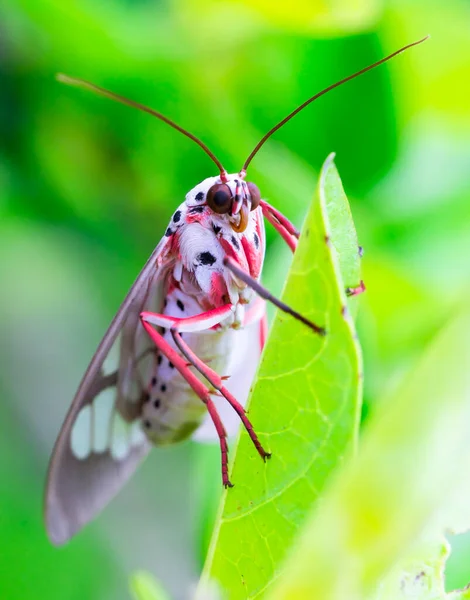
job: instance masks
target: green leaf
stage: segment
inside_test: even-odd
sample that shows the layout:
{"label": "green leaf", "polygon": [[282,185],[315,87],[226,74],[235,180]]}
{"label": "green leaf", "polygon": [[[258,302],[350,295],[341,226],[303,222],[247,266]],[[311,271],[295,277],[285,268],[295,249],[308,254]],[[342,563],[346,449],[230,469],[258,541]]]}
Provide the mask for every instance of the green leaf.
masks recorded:
{"label": "green leaf", "polygon": [[[279,574],[281,561],[328,478],[356,439],[360,407],[362,373],[361,356],[352,321],[349,315],[337,253],[331,240],[353,237],[352,220],[344,218],[345,210],[333,203],[347,203],[331,155],[323,167],[317,194],[307,216],[282,297],[285,302],[318,324],[326,327],[327,335],[322,337],[283,313],[277,313],[262,359],[250,406],[249,416],[265,447],[272,452],[272,458],[263,464],[245,431],[241,433],[231,474],[235,487],[224,494],[218,520],[197,597],[206,598],[208,585],[217,585],[220,590],[230,590],[230,599],[259,597]],[[352,261],[358,263],[357,244],[351,257],[342,256],[343,265],[353,273]],[[335,231],[331,229],[326,208],[327,204],[336,212]]]}
{"label": "green leaf", "polygon": [[413,550],[410,557],[401,560],[392,570],[379,585],[378,592],[369,600],[451,600],[445,591],[444,580],[444,569],[450,550],[448,543],[443,536],[439,542],[427,541]]}
{"label": "green leaf", "polygon": [[[355,461],[349,463],[322,500],[321,511],[313,512],[269,600],[283,600],[289,598],[320,598],[324,600],[363,599],[377,592],[379,583],[402,558],[420,556],[415,551],[419,544],[439,542],[448,526],[460,530],[470,523],[470,480],[466,475],[470,470],[470,371],[467,366],[470,355],[470,311],[466,309],[443,330],[409,379],[390,401],[382,403],[364,436],[359,454]],[[426,598],[435,598],[431,588]],[[427,561],[429,557],[427,549],[422,555]],[[405,563],[402,574],[408,569]]]}
{"label": "green leaf", "polygon": [[170,597],[152,575],[144,571],[140,571],[133,574],[130,579],[130,583],[129,583],[132,596],[135,600],[170,600]]}
{"label": "green leaf", "polygon": [[451,547],[443,533],[435,539],[428,539],[412,549],[410,555],[405,558],[401,558],[399,562],[379,584],[378,592],[372,596],[369,600],[470,600],[470,588],[467,584],[466,589],[460,589],[447,593],[445,588],[448,584],[446,575],[447,561],[451,552]]}
{"label": "green leaf", "polygon": [[450,545],[442,534],[439,540],[427,540],[413,549],[410,556],[401,560],[381,582],[378,591],[370,600],[468,600],[470,596],[470,589],[458,590],[447,593],[445,589],[445,574],[446,562],[450,554]]}
{"label": "green leaf", "polygon": [[[360,255],[357,236],[349,203],[346,196],[336,168],[332,165],[325,173],[323,183],[322,196],[325,206],[329,224],[329,233],[332,244],[332,251],[335,253],[341,274],[343,288],[354,288],[359,286],[361,282],[361,276]],[[354,317],[357,310],[357,296],[348,297],[348,305]]]}

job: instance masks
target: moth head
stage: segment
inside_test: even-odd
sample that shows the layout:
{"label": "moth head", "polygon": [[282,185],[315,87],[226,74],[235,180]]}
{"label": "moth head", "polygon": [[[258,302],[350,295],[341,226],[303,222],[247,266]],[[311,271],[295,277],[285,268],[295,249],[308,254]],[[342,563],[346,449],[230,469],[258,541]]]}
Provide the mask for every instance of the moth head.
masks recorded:
{"label": "moth head", "polygon": [[246,229],[248,222],[249,212],[258,208],[261,198],[258,187],[254,183],[242,181],[242,178],[227,180],[214,183],[209,189],[206,195],[206,203],[213,212],[220,215],[227,214],[230,218],[230,224],[233,230],[240,233]]}

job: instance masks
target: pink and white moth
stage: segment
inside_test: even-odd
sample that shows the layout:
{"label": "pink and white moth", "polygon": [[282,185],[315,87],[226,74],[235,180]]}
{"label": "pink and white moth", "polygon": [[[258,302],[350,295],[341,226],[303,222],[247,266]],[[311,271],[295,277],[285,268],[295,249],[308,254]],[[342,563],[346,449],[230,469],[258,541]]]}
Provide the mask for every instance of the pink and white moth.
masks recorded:
{"label": "pink and white moth", "polygon": [[[54,544],[64,543],[103,508],[118,491],[153,445],[172,444],[192,436],[205,438],[209,424],[216,432],[220,443],[223,486],[229,487],[227,434],[220,415],[230,409],[237,413],[261,458],[265,460],[271,455],[261,444],[243,407],[266,337],[265,299],[312,328],[312,334],[325,335],[324,330],[275,298],[259,283],[265,252],[264,218],[272,224],[294,252],[299,236],[298,231],[279,211],[262,199],[256,185],[245,180],[248,165],[261,147],[273,133],[314,100],[334,88],[383,63],[424,39],[406,46],[377,62],[315,94],[269,131],[256,146],[238,173],[229,174],[203,142],[160,113],[79,79],[59,75],[60,81],[88,89],[151,114],[195,141],[215,163],[219,172],[196,185],[173,214],[164,235],[140,273],[106,332],[81,382],[56,442],[49,467],[45,500],[45,521],[49,537]],[[224,398],[227,405],[216,408],[213,396]],[[354,294],[364,289],[362,284],[348,292]]]}

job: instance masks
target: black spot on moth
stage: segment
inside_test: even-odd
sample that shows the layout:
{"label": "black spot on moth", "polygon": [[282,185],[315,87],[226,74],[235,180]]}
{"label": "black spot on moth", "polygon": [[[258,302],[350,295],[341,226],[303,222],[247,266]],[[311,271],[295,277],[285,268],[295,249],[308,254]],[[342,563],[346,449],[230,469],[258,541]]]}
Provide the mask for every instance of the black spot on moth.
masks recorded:
{"label": "black spot on moth", "polygon": [[197,256],[197,261],[202,265],[209,265],[209,266],[213,265],[216,261],[216,257],[208,251],[200,252]]}
{"label": "black spot on moth", "polygon": [[200,213],[204,212],[204,206],[196,206],[191,208],[190,207],[189,212],[192,214]]}
{"label": "black spot on moth", "polygon": [[166,238],[167,237],[171,236],[173,232],[171,228],[169,227],[168,227],[165,233]]}
{"label": "black spot on moth", "polygon": [[155,399],[153,403],[154,407],[158,409],[160,406],[160,399]]}
{"label": "black spot on moth", "polygon": [[240,245],[238,240],[233,234],[231,237],[231,241],[234,247],[238,250],[240,249]]}
{"label": "black spot on moth", "polygon": [[259,248],[259,238],[256,232],[254,234],[254,241],[256,248]]}
{"label": "black spot on moth", "polygon": [[185,309],[183,302],[179,299],[178,299],[176,303],[178,307],[181,311],[184,311]]}
{"label": "black spot on moth", "polygon": [[221,231],[221,227],[212,222],[212,228],[213,230],[216,235]]}
{"label": "black spot on moth", "polygon": [[195,198],[197,201],[201,201],[204,197],[204,193],[201,191],[196,194]]}
{"label": "black spot on moth", "polygon": [[173,222],[175,222],[176,223],[180,221],[181,216],[181,212],[182,211],[178,210],[174,213],[173,218]]}

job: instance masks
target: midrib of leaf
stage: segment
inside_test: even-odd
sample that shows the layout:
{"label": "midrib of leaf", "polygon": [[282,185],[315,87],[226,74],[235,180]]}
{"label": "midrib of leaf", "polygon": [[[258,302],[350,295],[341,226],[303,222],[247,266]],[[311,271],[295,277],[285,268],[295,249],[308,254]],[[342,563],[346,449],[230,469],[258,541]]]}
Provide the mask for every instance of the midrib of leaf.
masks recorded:
{"label": "midrib of leaf", "polygon": [[[334,248],[332,240],[357,239],[339,177],[330,155],[323,168],[317,192],[305,222],[282,297],[284,301],[315,322],[326,327],[328,334],[322,338],[290,317],[280,313],[276,315],[260,365],[250,404],[249,416],[264,445],[274,456],[264,465],[245,432],[241,433],[234,450],[235,457],[230,475],[235,487],[224,494],[214,534],[197,596],[201,600],[206,597],[208,586],[215,584],[231,598],[259,598],[278,576],[280,563],[331,473],[351,447],[357,436],[361,392],[362,372],[361,354],[347,304],[338,256],[341,251],[342,268],[349,278],[348,285],[357,285],[360,279],[357,241],[349,247]],[[331,229],[326,206],[335,214],[335,231]]]}

